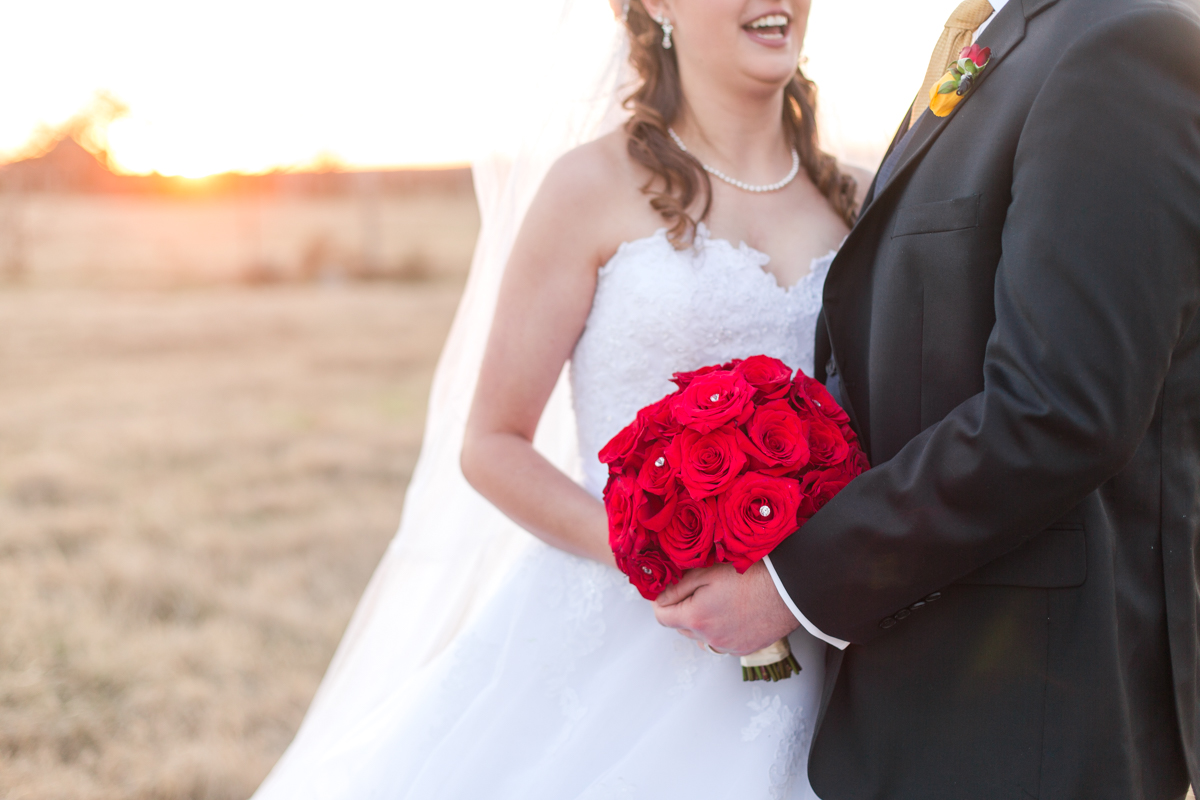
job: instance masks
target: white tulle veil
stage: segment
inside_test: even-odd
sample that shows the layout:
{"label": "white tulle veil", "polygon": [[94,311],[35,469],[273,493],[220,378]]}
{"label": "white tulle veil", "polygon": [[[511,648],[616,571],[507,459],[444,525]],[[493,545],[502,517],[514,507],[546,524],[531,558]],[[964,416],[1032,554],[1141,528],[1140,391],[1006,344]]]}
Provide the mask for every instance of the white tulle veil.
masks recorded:
{"label": "white tulle veil", "polygon": [[[505,265],[521,221],[547,169],[562,153],[621,124],[620,95],[629,75],[625,34],[603,0],[529,0],[509,5],[521,33],[481,63],[480,124],[489,139],[472,166],[482,225],[465,291],[434,377],[423,446],[406,498],[400,527],[372,578],[295,739],[254,798],[260,800],[314,796],[315,786],[338,781],[326,771],[353,767],[354,758],[329,758],[330,753],[345,752],[370,735],[371,718],[384,708],[394,716],[421,691],[423,671],[486,600],[531,538],[467,485],[458,465],[463,433]],[[540,422],[534,445],[556,465],[578,478],[579,466],[574,420],[565,369]],[[502,108],[504,120],[488,118]],[[470,17],[456,5],[455,17]]]}

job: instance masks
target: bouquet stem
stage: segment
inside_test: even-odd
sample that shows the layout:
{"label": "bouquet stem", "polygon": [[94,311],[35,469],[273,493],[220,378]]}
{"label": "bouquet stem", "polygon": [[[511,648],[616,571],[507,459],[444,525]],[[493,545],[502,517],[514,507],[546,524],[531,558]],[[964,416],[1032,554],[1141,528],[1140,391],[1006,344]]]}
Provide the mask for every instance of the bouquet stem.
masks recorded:
{"label": "bouquet stem", "polygon": [[771,645],[741,658],[743,681],[780,681],[800,672],[802,668],[791,652],[790,645],[787,638],[783,638]]}

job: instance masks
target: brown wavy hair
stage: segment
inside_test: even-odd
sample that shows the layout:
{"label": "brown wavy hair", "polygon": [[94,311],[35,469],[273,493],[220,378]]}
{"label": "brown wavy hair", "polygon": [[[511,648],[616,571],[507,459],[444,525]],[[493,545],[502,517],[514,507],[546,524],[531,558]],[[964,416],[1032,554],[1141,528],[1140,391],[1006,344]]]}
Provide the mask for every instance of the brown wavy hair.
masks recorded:
{"label": "brown wavy hair", "polygon": [[[630,60],[642,79],[639,87],[624,101],[632,116],[626,124],[628,154],[653,174],[641,191],[650,196],[651,207],[659,213],[668,226],[668,238],[678,249],[692,242],[697,225],[708,217],[712,203],[711,180],[696,157],[680,150],[669,137],[667,130],[682,106],[683,96],[675,50],[662,48],[662,30],[639,0],[629,0],[626,22],[631,42]],[[857,219],[856,180],[840,171],[836,159],[820,150],[815,120],[817,87],[798,68],[784,90],[783,125],[808,177],[849,227]],[[694,220],[687,211],[702,197],[701,212]]]}

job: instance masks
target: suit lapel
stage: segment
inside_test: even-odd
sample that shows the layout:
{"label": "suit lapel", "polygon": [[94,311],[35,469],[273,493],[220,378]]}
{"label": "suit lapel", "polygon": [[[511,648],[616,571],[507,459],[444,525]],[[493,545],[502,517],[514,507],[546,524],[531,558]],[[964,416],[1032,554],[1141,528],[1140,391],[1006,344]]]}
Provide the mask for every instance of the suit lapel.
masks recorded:
{"label": "suit lapel", "polygon": [[[883,201],[905,183],[904,177],[917,166],[942,132],[952,125],[957,112],[941,119],[927,111],[918,122],[895,168],[884,184],[873,183],[870,203],[863,208],[859,219],[847,238],[830,268],[824,291],[826,321],[833,355],[845,376],[848,366],[858,367],[855,372],[861,373],[865,363],[850,365],[841,362],[848,349],[856,354],[856,362],[865,356],[867,330],[843,330],[838,319],[843,301],[858,304],[861,297],[857,290],[869,291],[869,271],[875,257],[876,243],[888,227],[886,219],[874,219],[891,212],[892,204]],[[991,61],[977,82],[971,94],[977,93],[996,68],[1024,40],[1027,21],[1059,0],[1010,0],[980,37],[979,43],[992,49]],[[843,383],[844,399],[855,426],[869,454],[870,450],[869,419],[857,412],[867,409],[855,409],[854,395],[861,394],[850,383],[866,380],[866,373],[854,375]]]}
{"label": "suit lapel", "polygon": [[[995,69],[1016,47],[1024,39],[1027,11],[1019,0],[1011,0],[979,38],[979,44],[992,49],[990,63],[977,80],[971,94],[976,94]],[[956,117],[956,112],[940,119],[928,110],[917,122],[913,135],[899,161],[884,185],[877,188],[872,206],[879,207],[878,201],[897,185],[901,176],[917,164],[934,142]],[[1045,6],[1056,0],[1030,0],[1030,5]],[[864,210],[864,215],[871,212],[869,208]],[[971,97],[967,97],[963,102],[970,102]]]}
{"label": "suit lapel", "polygon": [[865,195],[860,209],[860,213],[871,204],[882,182],[880,178],[884,176],[884,169],[896,149],[904,139],[909,130],[912,105],[911,104],[886,151],[879,167]]}
{"label": "suit lapel", "polygon": [[1054,4],[1058,0],[1020,0],[1023,7],[1026,20],[1030,19],[1049,6]]}
{"label": "suit lapel", "polygon": [[[991,65],[978,80],[972,94],[986,80],[997,65],[1023,40],[1027,21],[1059,0],[1011,0],[979,38],[979,44],[992,49]],[[917,161],[956,115],[952,114],[944,118],[938,118],[928,111],[917,123],[918,128],[905,147],[900,163],[892,171],[884,185],[880,185],[877,174],[868,193],[863,212],[889,187],[895,183],[895,178]],[[885,162],[908,130],[908,118],[906,114],[903,124],[892,141],[884,158]]]}

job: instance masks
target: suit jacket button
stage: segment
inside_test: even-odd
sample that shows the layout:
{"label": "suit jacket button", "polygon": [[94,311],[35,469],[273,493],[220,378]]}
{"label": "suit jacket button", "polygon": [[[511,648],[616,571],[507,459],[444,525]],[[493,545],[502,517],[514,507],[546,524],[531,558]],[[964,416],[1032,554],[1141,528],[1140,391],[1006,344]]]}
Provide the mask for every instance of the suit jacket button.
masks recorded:
{"label": "suit jacket button", "polygon": [[907,609],[902,609],[894,614],[894,618],[897,620],[902,620],[906,618],[911,615],[911,611]]}
{"label": "suit jacket button", "polygon": [[934,592],[924,598],[925,602],[930,603],[936,602],[937,600],[941,599],[942,596],[940,592]]}
{"label": "suit jacket button", "polygon": [[887,617],[880,622],[879,625],[882,629],[889,629],[897,624],[897,620],[893,617]]}

